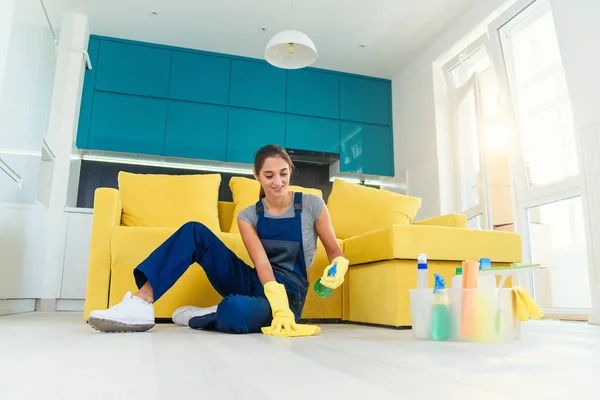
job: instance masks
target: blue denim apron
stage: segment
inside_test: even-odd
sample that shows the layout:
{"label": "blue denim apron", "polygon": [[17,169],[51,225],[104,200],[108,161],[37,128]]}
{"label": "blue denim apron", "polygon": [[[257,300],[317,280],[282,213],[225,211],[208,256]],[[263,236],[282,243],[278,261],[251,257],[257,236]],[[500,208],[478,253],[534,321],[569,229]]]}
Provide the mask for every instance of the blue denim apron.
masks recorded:
{"label": "blue denim apron", "polygon": [[302,193],[297,191],[294,195],[294,218],[267,218],[264,214],[264,205],[260,199],[256,204],[256,211],[258,215],[257,232],[272,267],[276,280],[285,286],[287,291],[291,309],[299,319],[309,285],[303,247],[301,214],[302,210]]}

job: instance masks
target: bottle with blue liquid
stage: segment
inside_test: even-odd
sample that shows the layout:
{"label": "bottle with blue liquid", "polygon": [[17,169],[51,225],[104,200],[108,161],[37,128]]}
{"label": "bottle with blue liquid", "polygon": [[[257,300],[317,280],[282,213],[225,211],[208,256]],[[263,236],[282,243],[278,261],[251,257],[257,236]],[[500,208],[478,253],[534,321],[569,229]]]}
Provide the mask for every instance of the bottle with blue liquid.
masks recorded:
{"label": "bottle with blue liquid", "polygon": [[435,282],[433,294],[432,316],[431,327],[431,335],[434,340],[447,340],[451,338],[452,334],[452,317],[450,312],[448,295],[445,289],[445,282],[443,278],[439,273],[434,274]]}

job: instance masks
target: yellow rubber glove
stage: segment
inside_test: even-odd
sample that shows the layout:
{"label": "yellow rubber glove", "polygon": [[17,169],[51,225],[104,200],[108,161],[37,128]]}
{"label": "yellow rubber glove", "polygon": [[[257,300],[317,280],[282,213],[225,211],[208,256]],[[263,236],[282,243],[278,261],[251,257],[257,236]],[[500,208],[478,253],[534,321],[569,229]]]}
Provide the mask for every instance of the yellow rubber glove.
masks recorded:
{"label": "yellow rubber glove", "polygon": [[[330,266],[326,267],[320,280],[320,282],[322,285],[331,289],[336,289],[341,286],[344,281],[344,277],[348,269],[349,264],[349,260],[341,256],[335,258]],[[336,273],[332,276],[328,276],[329,270],[334,266],[332,265],[336,265]]]}
{"label": "yellow rubber glove", "polygon": [[517,315],[522,322],[526,322],[530,318],[536,320],[540,319],[543,315],[543,312],[539,306],[531,296],[525,288],[519,286],[513,287],[515,310]]}
{"label": "yellow rubber glove", "polygon": [[273,320],[270,327],[264,327],[261,329],[264,334],[268,335],[288,337],[303,336],[311,336],[320,331],[319,326],[296,324],[294,315],[290,309],[287,294],[283,285],[275,281],[271,281],[264,285],[264,291],[272,310]]}

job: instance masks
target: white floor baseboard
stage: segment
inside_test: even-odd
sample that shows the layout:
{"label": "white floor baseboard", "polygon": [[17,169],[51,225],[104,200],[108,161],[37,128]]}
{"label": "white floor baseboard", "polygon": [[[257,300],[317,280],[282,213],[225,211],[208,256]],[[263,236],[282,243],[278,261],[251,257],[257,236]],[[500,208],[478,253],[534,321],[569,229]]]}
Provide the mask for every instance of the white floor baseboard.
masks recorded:
{"label": "white floor baseboard", "polygon": [[35,310],[38,312],[52,312],[56,311],[56,304],[57,300],[52,298],[45,298],[43,299],[39,298],[41,299],[36,299],[36,303]]}
{"label": "white floor baseboard", "polygon": [[31,312],[35,311],[35,299],[5,299],[0,301],[0,315],[4,315],[15,314],[20,313]]}
{"label": "white floor baseboard", "polygon": [[588,321],[590,324],[599,325],[600,325],[600,309],[596,308],[590,312]]}
{"label": "white floor baseboard", "polygon": [[0,315],[6,315],[37,311],[40,312],[68,311],[69,312],[83,312],[84,310],[85,300],[81,299],[0,299]]}
{"label": "white floor baseboard", "polygon": [[57,299],[56,306],[56,311],[78,311],[83,312],[84,308],[85,300],[81,299]]}

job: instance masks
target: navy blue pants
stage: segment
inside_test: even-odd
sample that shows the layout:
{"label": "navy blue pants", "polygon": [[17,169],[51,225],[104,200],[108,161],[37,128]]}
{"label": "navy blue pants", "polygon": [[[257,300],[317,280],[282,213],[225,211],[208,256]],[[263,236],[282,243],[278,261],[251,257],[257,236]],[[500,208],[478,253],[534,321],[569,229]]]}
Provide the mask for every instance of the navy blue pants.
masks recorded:
{"label": "navy blue pants", "polygon": [[[135,282],[140,289],[148,280],[152,288],[155,301],[168,291],[195,261],[203,267],[210,283],[223,298],[217,309],[216,314],[203,317],[193,318],[190,322],[190,327],[233,333],[247,333],[260,332],[260,328],[271,325],[272,315],[271,309],[256,271],[238,257],[211,231],[200,222],[188,222],[181,227],[142,262],[134,271]],[[302,280],[274,272],[276,280],[286,288],[291,309],[298,321],[300,317],[309,285]]]}

